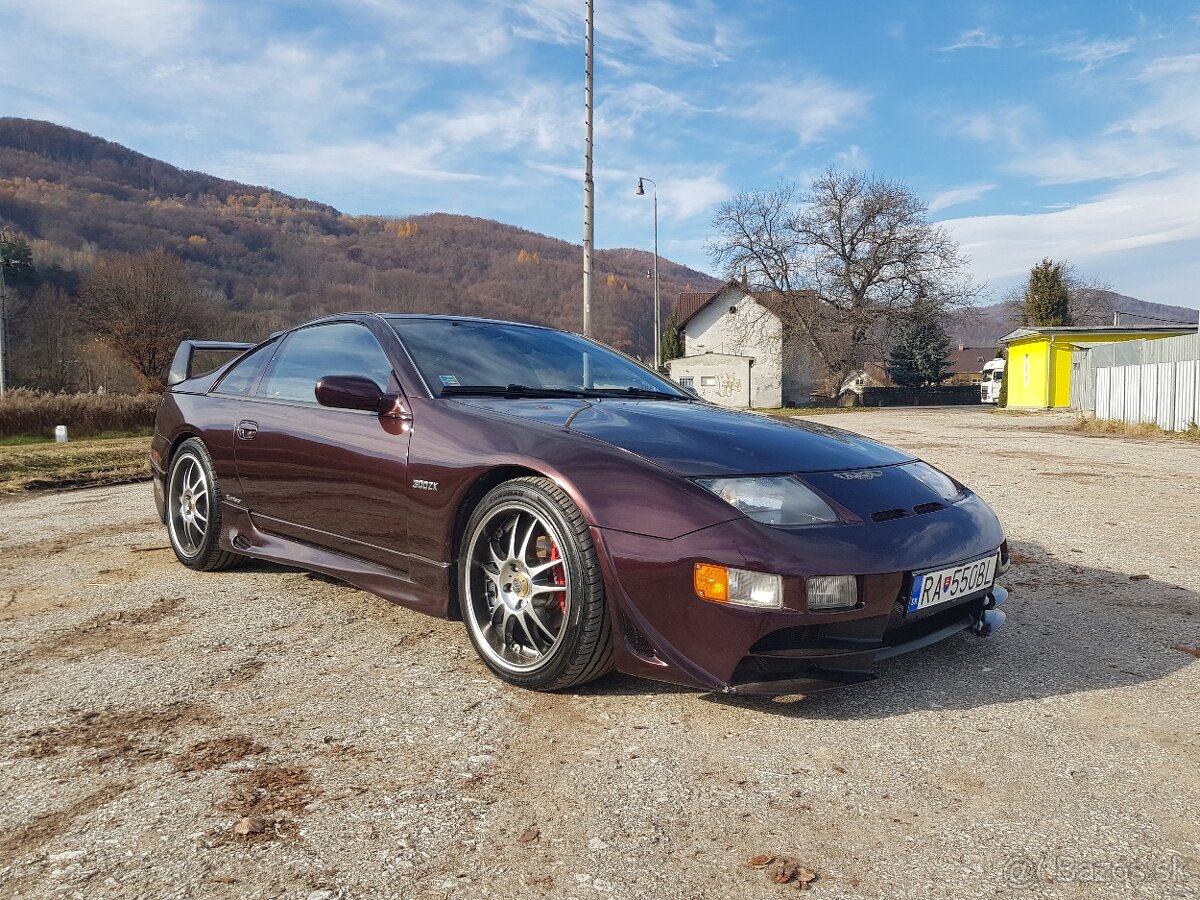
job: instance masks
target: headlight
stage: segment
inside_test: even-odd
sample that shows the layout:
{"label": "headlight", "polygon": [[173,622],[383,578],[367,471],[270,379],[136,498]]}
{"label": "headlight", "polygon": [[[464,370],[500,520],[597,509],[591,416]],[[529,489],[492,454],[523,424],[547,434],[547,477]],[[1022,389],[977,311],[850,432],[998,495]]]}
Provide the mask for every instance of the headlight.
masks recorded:
{"label": "headlight", "polygon": [[706,563],[696,563],[694,570],[694,589],[698,597],[716,602],[759,608],[780,608],[782,604],[782,579],[779,575],[755,572]]}
{"label": "headlight", "polygon": [[948,502],[954,502],[962,497],[962,491],[954,481],[938,470],[924,462],[917,462],[902,466],[906,471],[924,483],[942,499]]}
{"label": "headlight", "polygon": [[702,479],[696,482],[756,521],[773,526],[791,526],[835,523],[839,521],[835,512],[821,497],[791,476]]}

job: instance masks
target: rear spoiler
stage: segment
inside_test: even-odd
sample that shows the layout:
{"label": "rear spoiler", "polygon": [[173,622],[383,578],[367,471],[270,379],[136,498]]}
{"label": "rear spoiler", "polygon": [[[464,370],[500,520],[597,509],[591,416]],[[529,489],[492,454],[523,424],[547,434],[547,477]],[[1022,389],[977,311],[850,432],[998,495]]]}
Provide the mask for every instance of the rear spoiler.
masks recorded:
{"label": "rear spoiler", "polygon": [[196,351],[228,351],[237,355],[258,345],[254,343],[219,341],[183,340],[176,351],[171,364],[167,380],[167,385],[172,386],[193,377],[193,362]]}

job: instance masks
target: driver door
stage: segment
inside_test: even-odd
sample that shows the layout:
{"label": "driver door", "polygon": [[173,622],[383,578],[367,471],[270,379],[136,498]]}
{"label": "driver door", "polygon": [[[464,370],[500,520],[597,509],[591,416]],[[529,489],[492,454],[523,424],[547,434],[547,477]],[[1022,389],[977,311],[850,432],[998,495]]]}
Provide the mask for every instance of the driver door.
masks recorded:
{"label": "driver door", "polygon": [[408,571],[407,460],[410,430],[405,422],[366,411],[326,408],[317,403],[314,391],[317,380],[327,375],[356,375],[372,379],[383,392],[401,390],[385,352],[366,325],[347,321],[308,326],[288,334],[260,380],[256,392],[241,404],[240,420],[235,424],[234,451],[243,497],[259,529],[378,563],[403,573]]}

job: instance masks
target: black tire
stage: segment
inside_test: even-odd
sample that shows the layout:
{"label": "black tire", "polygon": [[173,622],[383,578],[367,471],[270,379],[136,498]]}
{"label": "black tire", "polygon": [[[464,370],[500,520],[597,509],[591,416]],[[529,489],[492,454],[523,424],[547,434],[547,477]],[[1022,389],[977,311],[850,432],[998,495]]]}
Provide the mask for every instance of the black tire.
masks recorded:
{"label": "black tire", "polygon": [[[501,484],[486,495],[473,512],[465,528],[458,564],[458,594],[467,634],[482,661],[503,680],[528,689],[551,691],[574,687],[603,676],[613,668],[613,637],[598,555],[586,522],[571,498],[549,479],[527,476]],[[513,634],[512,653],[504,636],[506,628]],[[502,544],[519,545],[529,550],[503,550]],[[525,663],[524,653],[541,656]],[[513,560],[533,561],[530,569]],[[551,628],[537,630],[545,619]],[[503,584],[509,567],[511,584]],[[497,558],[497,547],[506,558],[504,562]],[[511,532],[504,528],[511,515]]]}
{"label": "black tire", "polygon": [[244,556],[221,549],[219,541],[221,533],[221,492],[211,458],[203,442],[196,438],[189,438],[179,446],[172,458],[166,481],[167,525],[169,541],[178,560],[186,566],[199,571],[217,571],[231,568],[243,561]]}

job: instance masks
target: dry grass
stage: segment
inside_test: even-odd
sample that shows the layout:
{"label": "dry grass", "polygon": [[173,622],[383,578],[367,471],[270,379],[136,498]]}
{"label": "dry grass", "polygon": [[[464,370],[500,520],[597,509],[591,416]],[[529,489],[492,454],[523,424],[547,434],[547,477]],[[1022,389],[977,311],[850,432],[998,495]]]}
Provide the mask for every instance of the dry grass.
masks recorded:
{"label": "dry grass", "polygon": [[148,436],[108,440],[74,441],[63,444],[31,444],[0,447],[0,494],[39,489],[59,489],[94,486],[144,480],[150,477]]}
{"label": "dry grass", "polygon": [[752,411],[775,416],[792,417],[801,417],[855,413],[872,412],[877,411],[878,407],[852,406],[854,407],[807,407],[772,409],[756,409]]}
{"label": "dry grass", "polygon": [[72,437],[89,437],[108,432],[133,432],[153,426],[161,395],[83,394],[57,394],[20,389],[8,391],[0,401],[0,438],[22,435],[52,437],[56,425],[66,425]]}
{"label": "dry grass", "polygon": [[1054,429],[1090,435],[1147,438],[1157,438],[1167,440],[1175,440],[1193,443],[1200,443],[1200,429],[1194,424],[1186,431],[1171,431],[1163,429],[1156,425],[1147,423],[1130,424],[1119,421],[1102,420],[1080,417],[1074,423]]}

